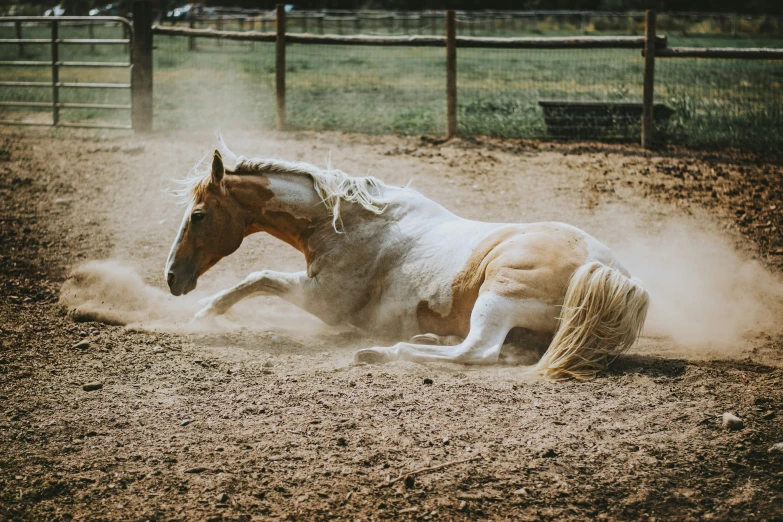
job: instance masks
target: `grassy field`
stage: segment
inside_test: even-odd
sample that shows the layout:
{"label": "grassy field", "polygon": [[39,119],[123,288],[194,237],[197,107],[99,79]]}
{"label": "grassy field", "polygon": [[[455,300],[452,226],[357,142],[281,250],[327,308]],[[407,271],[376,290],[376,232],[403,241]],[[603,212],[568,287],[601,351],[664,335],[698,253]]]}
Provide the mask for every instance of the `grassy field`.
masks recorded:
{"label": "grassy field", "polygon": [[[460,134],[536,138],[594,137],[604,139],[638,139],[638,125],[598,124],[591,118],[575,117],[569,127],[547,128],[539,100],[593,100],[619,102],[640,102],[642,91],[642,56],[638,50],[548,50],[536,51],[465,49],[458,52],[458,117]],[[445,127],[445,54],[443,49],[289,45],[287,52],[286,106],[289,126],[294,129],[320,129],[382,134],[441,134]],[[679,59],[657,61],[656,100],[675,110],[670,120],[659,125],[659,138],[696,147],[740,146],[762,149],[783,144],[783,62]],[[186,37],[156,37],[154,57],[154,86],[155,127],[161,129],[204,127],[268,128],[274,124],[274,45],[199,39],[190,51]],[[670,35],[670,46],[781,46],[783,39]],[[128,56],[122,46],[61,46],[61,60],[123,61]],[[61,89],[61,101],[100,103],[130,103],[128,90]],[[130,74],[124,69],[63,68],[60,81],[127,82]],[[129,122],[129,113],[100,110],[70,109],[63,111],[62,120]],[[1,100],[51,101],[51,88],[1,87]],[[48,81],[49,67],[3,67],[0,72],[4,80]],[[48,45],[27,45],[24,59],[46,60],[49,55]],[[1,60],[19,59],[17,46],[0,46]],[[33,118],[28,111],[5,109],[3,118]],[[86,37],[86,29],[63,27],[63,37]],[[105,28],[95,32],[97,37],[121,37],[121,30]],[[26,37],[45,37],[46,29],[25,28]],[[13,28],[0,28],[1,37],[9,38]],[[45,111],[35,118],[51,117]]]}

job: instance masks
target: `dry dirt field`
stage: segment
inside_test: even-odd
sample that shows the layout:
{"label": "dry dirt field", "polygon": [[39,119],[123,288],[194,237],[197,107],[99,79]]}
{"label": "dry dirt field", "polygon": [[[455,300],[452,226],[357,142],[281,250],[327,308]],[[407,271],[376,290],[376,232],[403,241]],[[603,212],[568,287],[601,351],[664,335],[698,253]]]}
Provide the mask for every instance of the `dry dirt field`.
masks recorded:
{"label": "dry dirt field", "polygon": [[[212,135],[185,134],[130,137],[2,128],[0,140],[0,520],[406,520],[783,520],[783,452],[769,449],[783,440],[783,292],[782,163],[729,153],[702,154],[673,149],[652,153],[626,145],[550,144],[485,140],[433,140],[329,134],[225,134],[230,147],[241,154],[303,160],[324,165],[330,150],[333,165],[357,176],[368,172],[395,185],[407,183],[465,217],[499,221],[563,220],[585,229],[615,249],[628,266],[648,284],[654,302],[644,337],[631,352],[593,382],[540,382],[524,378],[518,367],[506,364],[477,368],[446,364],[356,365],[352,352],[377,342],[350,328],[328,328],[290,306],[265,298],[242,303],[210,329],[187,322],[199,300],[259,269],[300,270],[305,264],[296,251],[270,237],[255,236],[204,276],[195,295],[176,299],[165,294],[162,268],[183,212],[163,190],[215,146]],[[724,411],[742,418],[743,428],[729,431],[720,423]],[[88,321],[95,309],[113,322],[141,323],[129,327]]]}

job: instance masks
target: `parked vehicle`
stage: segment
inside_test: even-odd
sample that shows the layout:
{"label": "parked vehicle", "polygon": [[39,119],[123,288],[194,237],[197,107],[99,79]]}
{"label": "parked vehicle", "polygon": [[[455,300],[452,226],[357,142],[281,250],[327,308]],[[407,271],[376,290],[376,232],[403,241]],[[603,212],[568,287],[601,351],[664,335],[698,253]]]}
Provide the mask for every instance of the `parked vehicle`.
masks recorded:
{"label": "parked vehicle", "polygon": [[167,12],[167,18],[170,20],[183,20],[196,13],[198,5],[190,3],[176,8],[172,10]]}
{"label": "parked vehicle", "polygon": [[65,9],[61,4],[59,4],[50,9],[49,9],[44,12],[44,16],[64,16],[66,13]]}
{"label": "parked vehicle", "polygon": [[90,16],[123,16],[123,10],[120,4],[112,3],[105,6],[93,9],[88,12]]}

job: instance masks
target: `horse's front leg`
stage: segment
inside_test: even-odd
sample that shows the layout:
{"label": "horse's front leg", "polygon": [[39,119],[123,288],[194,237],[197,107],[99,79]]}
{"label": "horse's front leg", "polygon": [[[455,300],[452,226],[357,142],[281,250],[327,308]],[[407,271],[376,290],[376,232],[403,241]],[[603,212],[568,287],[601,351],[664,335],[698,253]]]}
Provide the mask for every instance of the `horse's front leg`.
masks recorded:
{"label": "horse's front leg", "polygon": [[328,318],[323,317],[316,311],[324,308],[318,304],[319,298],[314,291],[312,281],[305,272],[287,273],[265,270],[249,274],[244,281],[209,298],[207,305],[195,315],[194,319],[198,320],[223,314],[240,301],[249,298],[258,296],[271,295],[280,297],[328,322]]}

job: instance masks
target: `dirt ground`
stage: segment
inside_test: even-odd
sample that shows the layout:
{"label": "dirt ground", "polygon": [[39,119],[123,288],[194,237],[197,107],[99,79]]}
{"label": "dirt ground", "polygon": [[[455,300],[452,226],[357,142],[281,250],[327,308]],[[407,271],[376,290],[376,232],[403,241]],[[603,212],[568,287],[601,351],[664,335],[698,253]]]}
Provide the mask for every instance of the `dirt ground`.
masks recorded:
{"label": "dirt ground", "polygon": [[[163,295],[162,268],[183,212],[163,190],[215,146],[213,136],[187,133],[138,137],[1,128],[0,141],[0,515],[3,520],[313,520],[342,519],[783,520],[783,452],[769,449],[783,440],[783,338],[777,330],[738,321],[736,340],[726,328],[753,303],[743,301],[690,338],[666,327],[683,320],[660,308],[639,344],[604,375],[588,383],[530,381],[512,364],[478,368],[446,364],[356,365],[351,360],[356,349],[376,344],[351,328],[328,328],[293,308],[266,298],[240,304],[217,329],[202,330],[178,323],[155,329],[84,322],[59,304],[60,289],[71,271],[87,261],[112,259],[129,292],[144,286],[165,314],[180,302]],[[334,165],[358,176],[368,172],[395,185],[407,183],[467,218],[501,221],[562,220],[586,229],[642,267],[650,249],[635,258],[632,246],[642,233],[666,241],[675,220],[680,230],[701,231],[675,244],[675,261],[697,252],[701,237],[721,237],[737,258],[712,258],[715,287],[751,265],[774,287],[783,266],[781,163],[735,154],[699,154],[675,149],[651,153],[626,145],[545,144],[488,140],[433,140],[329,134],[226,134],[227,142],[238,152],[325,164],[329,151]],[[296,271],[305,265],[297,252],[270,237],[258,235],[203,277],[197,298],[224,287],[261,268]],[[677,316],[708,310],[727,299],[707,288]],[[723,412],[734,412],[745,424],[730,431],[720,424]],[[181,308],[188,314],[198,307],[192,299]]]}

